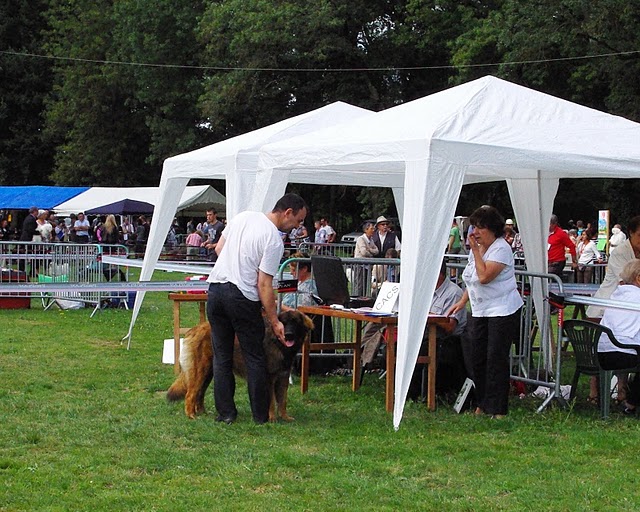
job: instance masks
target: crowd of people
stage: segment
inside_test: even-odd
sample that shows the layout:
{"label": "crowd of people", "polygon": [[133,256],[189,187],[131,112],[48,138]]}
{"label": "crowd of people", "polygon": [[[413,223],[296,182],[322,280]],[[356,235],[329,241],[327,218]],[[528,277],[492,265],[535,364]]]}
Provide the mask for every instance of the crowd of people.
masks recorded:
{"label": "crowd of people", "polygon": [[[9,219],[0,216],[0,241],[14,241],[52,243],[62,242],[82,244],[128,245],[138,254],[144,253],[150,232],[151,220],[147,215],[119,215],[120,223],[113,214],[93,216],[90,220],[84,212],[72,213],[67,217],[58,216],[55,212],[33,206],[29,210],[20,228],[10,228]],[[167,233],[164,245],[167,250],[176,250],[180,245],[179,240],[183,236],[187,251],[187,256],[192,259],[203,259],[215,261],[217,257],[215,248],[226,223],[218,219],[216,209],[207,209],[206,220],[196,224],[193,218],[186,224],[186,231],[175,218]]]}
{"label": "crowd of people", "polygon": [[90,221],[83,212],[72,213],[67,217],[60,217],[55,212],[33,206],[29,210],[20,228],[9,226],[9,219],[0,217],[0,241],[16,241],[49,243],[64,242],[82,244],[90,243],[131,245],[135,241],[145,244],[148,237],[150,224],[146,216],[142,215],[137,218],[135,228],[128,216],[122,216],[122,220],[119,224],[114,215],[96,216]]}

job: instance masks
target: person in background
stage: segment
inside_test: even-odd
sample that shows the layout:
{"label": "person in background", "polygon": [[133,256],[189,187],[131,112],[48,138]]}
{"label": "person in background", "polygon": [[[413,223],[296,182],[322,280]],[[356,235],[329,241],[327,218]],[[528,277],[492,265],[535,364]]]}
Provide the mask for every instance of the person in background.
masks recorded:
{"label": "person in background", "polygon": [[576,249],[578,260],[578,267],[576,270],[576,283],[591,283],[593,275],[593,266],[589,265],[595,262],[602,263],[602,256],[598,250],[595,242],[590,239],[590,233],[586,230],[581,233],[579,242]]}
{"label": "person in background", "polygon": [[270,399],[267,382],[267,372],[263,341],[265,333],[265,322],[269,325],[280,342],[286,345],[284,327],[278,318],[273,289],[273,277],[277,274],[284,247],[278,231],[288,232],[306,218],[308,207],[300,196],[289,193],[280,198],[270,213],[244,211],[230,220],[216,246],[218,258],[207,280],[210,284],[208,292],[207,314],[210,325],[213,349],[213,371],[215,407],[218,413],[216,421],[232,424],[236,419],[238,414],[235,402],[235,380],[233,372],[234,338],[238,339],[247,368],[247,382],[252,414],[255,423],[260,424],[267,422]]}
{"label": "person in background", "polygon": [[10,231],[8,221],[7,219],[3,218],[0,222],[0,240],[5,241],[9,241],[10,239]]}
{"label": "person in background", "polygon": [[[620,348],[612,344],[607,335],[603,333],[598,342],[598,358],[603,370],[616,370],[632,368],[640,365],[640,358],[638,354],[640,350],[640,313],[614,308],[606,308],[600,324],[609,328],[620,343],[637,346],[637,350]],[[640,260],[634,258],[624,266],[620,273],[621,284],[612,292],[611,299],[636,304],[640,303]],[[640,401],[640,379],[637,375],[628,385],[623,410],[624,414],[635,414]]]}
{"label": "person in background", "polygon": [[620,224],[616,224],[612,229],[612,234],[609,240],[609,254],[611,254],[618,246],[624,242],[627,238],[625,234],[622,230]]}
{"label": "person in background", "polygon": [[580,239],[575,228],[571,229],[569,229],[568,232],[569,237],[573,243],[577,246],[580,240]]}
{"label": "person in background", "polygon": [[337,234],[334,229],[330,226],[326,218],[321,218],[320,220],[321,224],[324,229],[326,233],[327,239],[327,243],[334,243],[336,239],[337,235]]}
{"label": "person in background", "polygon": [[150,226],[145,216],[141,215],[138,219],[138,223],[136,228],[135,247],[135,252],[139,254],[144,254],[150,230]]}
{"label": "person in background", "polygon": [[309,236],[306,228],[303,221],[289,233],[289,238],[293,247],[295,248],[299,247],[300,244],[304,243],[309,242]]}
{"label": "person in background", "polygon": [[462,275],[466,288],[460,300],[448,310],[447,315],[454,315],[465,309],[467,302],[471,302],[471,316],[468,320],[467,332],[472,351],[472,368],[478,407],[474,410],[477,415],[486,414],[499,419],[508,413],[509,382],[510,378],[509,355],[511,345],[518,337],[520,313],[523,303],[517,288],[512,250],[503,237],[505,220],[494,207],[481,207],[474,212],[469,219],[475,230],[469,237],[471,253]]}
{"label": "person in background", "polygon": [[121,227],[122,239],[125,245],[132,240],[134,233],[135,235],[135,230],[134,226],[130,222],[128,217],[124,217]]}
{"label": "person in background", "polygon": [[572,261],[572,269],[577,269],[578,264],[577,262],[576,247],[565,231],[561,229],[558,223],[558,219],[556,215],[552,215],[550,219],[548,241],[548,273],[556,275],[562,279],[563,274],[563,270],[566,264],[565,247],[569,251]]}
{"label": "person in background", "polygon": [[[382,264],[373,265],[372,272],[372,286],[371,284],[373,298],[376,298],[383,282],[387,281],[392,282],[399,282],[400,267],[396,265]],[[400,257],[398,253],[395,249],[391,248],[386,251],[385,259],[396,259]]]}
{"label": "person in background", "polygon": [[395,233],[389,230],[390,226],[390,222],[383,216],[379,216],[376,221],[376,226],[377,230],[372,239],[375,244],[378,248],[378,253],[377,257],[382,258],[385,256],[386,252],[389,248],[394,248],[399,254],[401,250],[401,245],[400,241]]}
{"label": "person in background", "polygon": [[[620,282],[620,274],[625,265],[629,262],[640,257],[640,216],[635,216],[628,223],[629,238],[622,242],[610,256],[608,260],[606,272],[603,280],[594,296],[596,298],[609,298]],[[589,306],[586,311],[588,318],[597,320],[603,316],[604,308],[600,306]]]}
{"label": "person in background", "polygon": [[315,232],[314,237],[314,243],[319,244],[323,244],[327,243],[327,236],[326,231],[323,227],[320,220],[316,220],[314,223]]}
{"label": "person in background", "polygon": [[103,243],[103,234],[104,226],[103,222],[102,217],[98,216],[91,221],[91,226],[90,237],[93,243]]}
{"label": "person in background", "polygon": [[209,261],[216,261],[218,256],[216,249],[217,243],[219,242],[221,234],[224,229],[223,223],[217,219],[217,211],[214,209],[208,209],[206,212],[206,222],[202,225],[203,241],[202,245],[206,250]]}
{"label": "person in background", "polygon": [[165,247],[169,250],[174,250],[177,246],[177,240],[176,223],[175,225],[176,219],[174,219],[174,223],[170,226],[165,239]]}
{"label": "person in background", "polygon": [[[317,296],[317,289],[315,281],[312,277],[312,269],[311,262],[307,261],[294,261],[289,264],[291,273],[298,282],[296,292],[291,292],[283,294],[281,305],[285,309],[287,308],[294,309],[300,306],[315,306],[316,304],[313,298],[313,294]],[[308,255],[300,252],[297,252],[291,255],[291,258],[308,258]]]}
{"label": "person in background", "polygon": [[452,254],[459,254],[461,250],[462,245],[460,232],[457,221],[457,220],[453,218],[448,241],[447,253]]}
{"label": "person in background", "polygon": [[193,259],[199,255],[202,245],[203,237],[203,233],[198,230],[189,234],[186,239],[187,253],[187,259]]}
{"label": "person in background", "polygon": [[76,243],[83,244],[89,243],[89,235],[90,223],[85,217],[84,213],[80,212],[77,216],[77,219],[74,224],[73,229],[75,233]]}
{"label": "person in background", "polygon": [[49,215],[49,210],[39,210],[38,213],[37,224],[38,224],[37,229],[38,234],[34,235],[33,241],[37,241],[45,243],[53,242],[53,228],[52,224],[48,221]]}
{"label": "person in background", "polygon": [[[379,249],[371,239],[375,231],[375,225],[371,222],[366,222],[363,226],[364,233],[357,238],[354,254],[354,258],[373,258],[377,256]],[[353,272],[352,293],[355,295],[364,296],[368,294],[368,285],[371,280],[371,267],[368,265],[355,265]]]}
{"label": "person in background", "polygon": [[29,242],[33,240],[33,236],[37,234],[37,228],[38,224],[37,221],[39,209],[35,206],[33,206],[29,209],[29,213],[23,222],[22,231],[19,240],[22,241],[29,241]]}
{"label": "person in background", "polygon": [[66,242],[68,239],[68,228],[64,219],[60,219],[55,228],[54,227],[55,235],[56,239],[61,242]]}
{"label": "person in background", "polygon": [[113,214],[109,214],[101,228],[100,232],[101,240],[103,244],[115,245],[120,243],[120,232],[119,232],[115,217]]}
{"label": "person in background", "polygon": [[[100,227],[101,244],[112,245],[116,245],[121,242],[119,229],[114,215],[110,214],[106,218],[105,222]],[[126,277],[122,269],[117,265],[103,264],[103,274],[109,282],[117,272],[120,280],[122,282],[126,281]],[[117,254],[117,248],[107,247],[103,247],[103,253],[108,255],[112,254]]]}
{"label": "person in background", "polygon": [[77,220],[77,216],[75,213],[71,213],[69,217],[70,221],[68,225],[68,241],[72,243],[78,243],[77,240],[77,236],[76,232],[74,228]]}
{"label": "person in background", "polygon": [[510,219],[506,219],[505,224],[504,237],[506,242],[512,247],[515,237],[516,232],[515,232],[513,219],[508,218]]}

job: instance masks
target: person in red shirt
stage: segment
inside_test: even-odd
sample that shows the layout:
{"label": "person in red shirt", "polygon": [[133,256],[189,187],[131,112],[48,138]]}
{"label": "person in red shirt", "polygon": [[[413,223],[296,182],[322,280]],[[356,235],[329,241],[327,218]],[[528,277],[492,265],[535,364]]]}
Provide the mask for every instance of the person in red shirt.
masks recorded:
{"label": "person in red shirt", "polygon": [[557,215],[553,214],[550,219],[548,242],[548,273],[557,275],[562,278],[562,273],[566,263],[565,254],[565,248],[568,248],[571,255],[572,262],[571,267],[575,270],[577,266],[576,246],[566,232],[559,227]]}

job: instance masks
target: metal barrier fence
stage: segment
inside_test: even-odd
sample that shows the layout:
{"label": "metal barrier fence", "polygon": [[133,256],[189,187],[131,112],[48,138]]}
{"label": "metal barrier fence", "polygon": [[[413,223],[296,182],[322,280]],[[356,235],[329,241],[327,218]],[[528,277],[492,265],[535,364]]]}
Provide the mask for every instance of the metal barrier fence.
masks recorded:
{"label": "metal barrier fence", "polygon": [[328,255],[337,256],[343,258],[353,258],[355,250],[355,244],[345,243],[328,243],[322,244],[310,242],[304,242],[295,247],[288,248],[291,255],[297,251],[310,255],[314,254],[321,255]]}
{"label": "metal barrier fence", "polygon": [[[3,283],[22,282],[47,283],[97,283],[114,280],[128,281],[128,267],[102,263],[102,255],[128,257],[128,247],[117,245],[22,242],[0,242],[0,263]],[[125,306],[127,297],[120,292],[114,293],[95,290],[82,292],[59,292],[54,294],[43,292],[33,296],[41,299],[44,307],[48,309],[55,301],[62,307],[66,305],[64,301],[79,302],[96,306],[93,313],[106,301],[113,299],[124,301]]]}

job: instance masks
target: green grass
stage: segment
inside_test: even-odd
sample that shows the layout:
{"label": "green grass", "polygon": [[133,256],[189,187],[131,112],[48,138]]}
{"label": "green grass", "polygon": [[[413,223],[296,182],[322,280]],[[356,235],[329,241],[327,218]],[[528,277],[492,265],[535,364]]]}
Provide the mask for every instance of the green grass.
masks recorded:
{"label": "green grass", "polygon": [[[567,410],[554,407],[536,415],[537,400],[514,398],[509,417],[501,421],[456,414],[442,404],[435,413],[429,413],[423,404],[408,403],[399,432],[393,431],[391,415],[384,412],[384,381],[368,374],[360,391],[351,393],[349,377],[313,377],[307,395],[300,395],[297,378],[289,394],[289,410],[297,421],[259,426],[252,424],[244,382],[239,381],[236,396],[240,414],[238,422],[230,426],[213,422],[213,413],[193,421],[184,417],[183,404],[167,404],[163,394],[173,380],[173,366],[161,364],[162,340],[171,337],[171,306],[164,293],[148,293],[129,352],[119,341],[128,329],[130,314],[122,310],[106,310],[89,319],[90,309],[63,312],[55,309],[44,312],[35,302],[32,310],[0,311],[3,328],[0,343],[0,510],[139,510],[143,511],[258,510],[452,510],[634,510],[640,506],[638,451],[640,422],[614,414],[608,422],[600,421],[597,409],[581,401]],[[185,306],[182,313],[196,323],[197,307]],[[205,404],[213,411],[210,391]]]}

